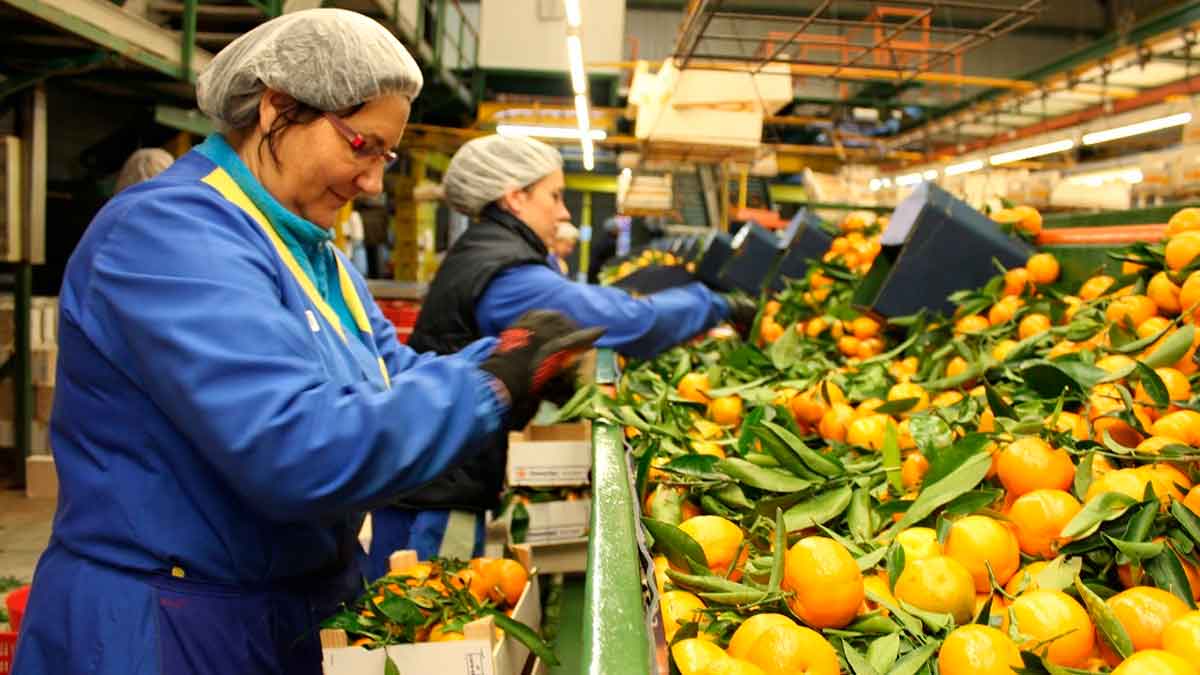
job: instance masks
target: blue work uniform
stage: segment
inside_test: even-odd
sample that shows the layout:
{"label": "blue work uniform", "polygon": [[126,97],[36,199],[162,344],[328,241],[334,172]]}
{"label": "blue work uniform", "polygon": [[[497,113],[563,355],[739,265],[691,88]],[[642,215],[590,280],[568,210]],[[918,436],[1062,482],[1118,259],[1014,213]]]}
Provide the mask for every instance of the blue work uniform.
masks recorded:
{"label": "blue work uniform", "polygon": [[403,490],[425,483],[497,436],[507,410],[494,391],[493,379],[474,364],[491,346],[480,342],[464,357],[423,357],[399,344],[359,275],[326,241],[329,257],[305,255],[287,211],[258,184],[223,139],[215,135],[154,179],[117,194],[96,216],[68,265],[60,300],[60,351],[51,435],[61,491],[50,544],[38,564],[13,668],[19,674],[178,675],[319,674],[322,667],[316,625],[361,586],[354,555],[363,513]]}
{"label": "blue work uniform", "polygon": [[[637,357],[650,357],[700,333],[726,318],[730,310],[725,299],[698,282],[637,299],[622,290],[573,282],[550,266],[546,245],[519,219],[491,204],[448,251],[429,290],[409,344],[421,350],[450,354],[482,336],[495,336],[528,310],[557,309],[583,327],[603,326],[607,329],[596,345]],[[399,498],[396,508],[377,509],[368,567],[374,571],[386,570],[386,553],[397,548],[415,548],[425,554],[463,551],[476,554],[482,549],[482,514],[485,509],[495,508],[505,467],[506,446],[486,448],[480,455],[429,484]],[[474,542],[468,538],[470,532],[477,533]]]}

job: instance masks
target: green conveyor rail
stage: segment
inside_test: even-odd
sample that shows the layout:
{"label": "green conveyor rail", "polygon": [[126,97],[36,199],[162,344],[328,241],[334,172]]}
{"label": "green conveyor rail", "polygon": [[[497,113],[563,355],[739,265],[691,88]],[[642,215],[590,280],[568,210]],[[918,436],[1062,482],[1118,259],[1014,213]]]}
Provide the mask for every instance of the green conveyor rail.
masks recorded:
{"label": "green conveyor rail", "polygon": [[[640,558],[637,543],[638,511],[631,487],[629,470],[620,426],[597,421],[593,427],[593,448],[592,507],[582,635],[584,671],[590,675],[606,675],[614,673],[641,675],[650,673],[650,642],[642,595]],[[617,377],[616,359],[612,350],[600,350],[596,369],[597,383],[615,384]]]}

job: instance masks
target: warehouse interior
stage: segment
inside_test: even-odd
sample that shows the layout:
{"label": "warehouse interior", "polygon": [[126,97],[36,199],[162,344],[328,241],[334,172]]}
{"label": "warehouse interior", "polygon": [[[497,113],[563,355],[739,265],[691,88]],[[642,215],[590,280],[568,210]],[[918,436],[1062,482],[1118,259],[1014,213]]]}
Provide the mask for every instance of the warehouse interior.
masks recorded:
{"label": "warehouse interior", "polygon": [[[131,154],[150,147],[178,161],[223,127],[199,109],[196,82],[224,48],[267,22],[318,9],[340,8],[371,18],[415,58],[424,79],[378,191],[345,202],[328,233],[402,343],[420,329],[418,318],[452,246],[475,225],[444,198],[452,157],[475,139],[539,138],[561,155],[565,206],[576,244],[551,254],[574,284],[623,289],[637,298],[697,281],[757,303],[754,324],[738,338],[750,355],[682,341],[657,359],[604,347],[582,367],[594,381],[584,393],[543,407],[532,427],[509,430],[507,490],[487,530],[490,557],[513,557],[537,572],[525,593],[539,596],[536,609],[513,598],[508,614],[535,625],[554,655],[467,629],[464,645],[484,643],[482,669],[470,673],[1196,673],[1142,656],[1143,644],[1127,623],[1118,649],[1100,623],[1121,621],[1121,609],[1101,613],[1120,568],[1141,581],[1132,588],[1171,589],[1170,578],[1198,591],[1200,521],[1181,515],[1199,441],[1173,436],[1171,463],[1143,456],[1158,421],[1183,410],[1198,416],[1194,345],[1179,363],[1184,392],[1138,423],[1142,398],[1158,390],[1141,378],[1179,359],[1130,358],[1112,378],[1085,382],[1089,389],[1132,380],[1114,396],[1131,436],[1099,428],[1072,451],[1071,475],[1095,449],[1120,467],[1169,466],[1181,478],[1138,523],[1116,500],[1075,539],[1091,538],[1105,522],[1103,538],[1092,547],[1034,556],[1021,542],[1021,568],[1034,561],[1085,559],[1074,583],[1058,587],[1092,617],[1087,659],[1025,658],[1026,671],[970,669],[950,656],[954,626],[893,597],[901,572],[888,573],[898,547],[882,539],[892,521],[924,525],[950,550],[952,520],[1008,512],[1021,492],[991,473],[967,486],[981,503],[943,517],[950,494],[911,523],[896,502],[918,506],[938,481],[915,483],[881,498],[901,462],[870,465],[833,519],[783,529],[847,546],[869,582],[878,566],[891,611],[868,588],[855,624],[814,621],[791,602],[803,592],[770,575],[775,499],[830,479],[801,454],[794,490],[722,473],[710,461],[664,478],[647,454],[703,454],[696,446],[715,439],[722,461],[764,453],[753,428],[792,411],[780,437],[837,454],[837,471],[853,466],[845,430],[831,442],[821,415],[836,406],[827,375],[785,363],[820,342],[844,385],[877,361],[897,367],[881,378],[976,399],[1012,425],[957,428],[940,444],[949,448],[973,431],[1007,447],[1014,434],[1058,433],[1027,415],[1037,397],[1022,388],[1069,351],[1028,342],[1041,334],[1022,322],[1035,311],[1050,317],[1046,330],[1084,351],[1067,369],[1057,415],[1091,405],[1079,383],[1106,355],[1125,358],[1169,338],[1171,331],[1194,333],[1187,297],[1193,255],[1175,264],[1170,244],[1181,229],[1200,229],[1200,2],[1190,0],[0,0],[0,595],[17,589],[0,618],[0,675],[9,675],[20,633],[11,614],[22,614],[39,557],[68,501],[56,465],[57,416],[72,415],[62,386],[67,267],[103,206],[117,196]],[[792,620],[829,645],[833,670],[742,664],[730,639],[750,615],[790,611]],[[734,550],[725,567],[688,568],[688,548],[707,539],[685,527],[688,509],[727,519],[763,579],[744,578]],[[429,642],[428,620],[421,633],[372,643],[321,636],[326,674],[383,671],[392,646]],[[715,436],[658,435],[669,414],[643,408],[661,394],[662,408],[707,418]],[[1017,605],[989,560],[973,621]],[[1105,275],[1165,320],[1146,329],[1120,299],[1078,289]],[[753,588],[758,600],[718,602],[680,577],[664,592],[665,567],[693,577],[710,570],[729,586],[701,587],[712,594]],[[976,346],[969,328],[947,330],[967,314],[986,317],[1015,282],[1024,307],[984,324]],[[1097,325],[1120,333],[1103,347],[1077,335],[1074,300],[1095,308]],[[721,420],[716,398],[682,386],[685,371],[708,372],[705,388],[738,398],[736,415]],[[757,516],[713,498],[700,499],[715,483],[748,486]],[[840,528],[845,509],[874,509],[864,540]],[[674,649],[708,630],[722,655]],[[1053,254],[1054,273],[1041,292],[1032,255]],[[799,412],[798,391],[817,391],[820,410],[812,421]],[[1157,632],[1148,651],[1185,655],[1196,669],[1200,638],[1190,652],[1168,648]],[[647,473],[684,496],[665,509],[659,491],[647,486]],[[520,455],[535,476],[542,461],[547,481],[513,482]],[[670,605],[669,588],[693,590],[700,609]],[[972,365],[957,381],[945,365],[923,367],[957,355]],[[915,410],[881,408],[908,435]],[[426,672],[436,662],[414,654],[397,672]],[[888,405],[920,394],[849,397]],[[569,466],[535,453],[583,453]],[[970,470],[934,461],[934,478]],[[1173,302],[1158,303],[1155,289],[1173,288]],[[1039,362],[1014,365],[1010,349]],[[662,512],[674,513],[669,532],[659,528]],[[882,616],[895,631],[862,622]],[[1153,377],[1158,388],[1172,389],[1169,376]]]}

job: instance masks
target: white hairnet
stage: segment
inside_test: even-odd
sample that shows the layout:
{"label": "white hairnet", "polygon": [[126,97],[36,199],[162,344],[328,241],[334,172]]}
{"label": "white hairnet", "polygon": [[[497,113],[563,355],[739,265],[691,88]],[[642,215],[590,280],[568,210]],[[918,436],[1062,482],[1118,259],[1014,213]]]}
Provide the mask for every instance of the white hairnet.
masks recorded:
{"label": "white hairnet", "polygon": [[115,187],[117,192],[133,185],[149,179],[162,172],[173,164],[175,158],[168,152],[160,148],[144,148],[136,151],[129,156],[123,165],[118,175]]}
{"label": "white hairnet", "polygon": [[241,129],[256,123],[260,97],[268,87],[325,112],[342,110],[385,94],[401,94],[411,99],[417,96],[423,85],[423,77],[414,59],[394,35],[373,19],[358,13],[340,9],[320,8],[300,11],[275,18],[244,34],[218,53],[198,77],[196,89],[199,107],[224,130]]}
{"label": "white hairnet", "polygon": [[580,237],[580,230],[572,224],[567,222],[562,222],[557,227],[555,238],[559,240],[570,241],[578,241]]}
{"label": "white hairnet", "polygon": [[528,137],[492,135],[474,139],[463,145],[452,158],[442,180],[445,201],[453,208],[469,216],[477,216],[485,206],[501,197],[510,189],[527,187],[563,167],[563,160],[558,151],[548,144]]}

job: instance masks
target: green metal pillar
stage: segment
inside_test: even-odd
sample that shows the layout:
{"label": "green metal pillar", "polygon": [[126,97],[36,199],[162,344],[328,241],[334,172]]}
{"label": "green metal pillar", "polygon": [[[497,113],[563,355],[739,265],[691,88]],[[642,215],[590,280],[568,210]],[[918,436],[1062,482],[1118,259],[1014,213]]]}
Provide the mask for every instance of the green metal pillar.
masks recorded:
{"label": "green metal pillar", "polygon": [[592,194],[589,190],[582,193],[582,194],[582,203],[580,217],[580,227],[581,233],[586,233],[586,237],[581,237],[579,259],[579,267],[578,280],[585,283],[588,277],[590,262],[590,252],[592,236]]}
{"label": "green metal pillar", "polygon": [[438,0],[437,11],[434,28],[432,33],[434,58],[434,70],[441,70],[443,66],[444,46],[444,41],[443,36],[444,32],[447,0]]}
{"label": "green metal pillar", "polygon": [[186,81],[191,81],[193,77],[192,68],[192,60],[195,39],[197,15],[197,0],[184,0],[184,10],[182,18],[181,63],[180,67],[182,78]]}
{"label": "green metal pillar", "polygon": [[[584,622],[582,636],[584,670],[591,675],[618,673],[626,675],[649,675],[651,666],[649,632],[642,600],[642,571],[639,563],[637,506],[634,495],[620,426],[598,421],[593,429],[593,492],[584,611]],[[597,383],[616,383],[615,353],[606,349],[599,352],[597,362]]]}

